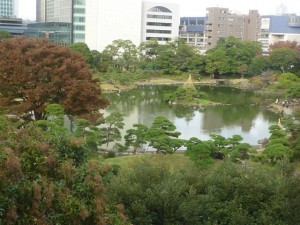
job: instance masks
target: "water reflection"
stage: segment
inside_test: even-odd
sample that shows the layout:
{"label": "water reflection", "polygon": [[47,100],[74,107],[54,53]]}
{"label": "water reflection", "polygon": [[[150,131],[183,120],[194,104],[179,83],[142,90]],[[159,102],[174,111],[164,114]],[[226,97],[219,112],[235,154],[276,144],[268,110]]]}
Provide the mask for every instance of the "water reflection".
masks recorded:
{"label": "water reflection", "polygon": [[151,87],[145,87],[118,94],[107,94],[110,104],[105,113],[109,113],[113,111],[121,111],[125,116],[125,125],[123,133],[124,135],[126,130],[131,128],[134,123],[141,123],[150,126],[157,116],[162,116],[166,117],[176,125],[178,131],[182,132],[181,138],[188,139],[191,137],[197,137],[204,140],[209,139],[209,134],[213,133],[217,133],[226,137],[230,137],[235,134],[239,134],[243,137],[245,141],[251,144],[257,144],[258,140],[269,136],[268,127],[273,124],[278,120],[278,116],[273,113],[265,111],[251,105],[259,103],[262,98],[251,92],[231,88],[221,87],[198,86],[197,89],[208,93],[209,97],[212,101],[219,102],[226,104],[230,103],[233,105],[218,106],[206,108],[202,110],[190,107],[185,107],[174,105],[169,105],[164,102],[163,97],[164,93],[175,91],[176,87],[172,86],[153,86]]}

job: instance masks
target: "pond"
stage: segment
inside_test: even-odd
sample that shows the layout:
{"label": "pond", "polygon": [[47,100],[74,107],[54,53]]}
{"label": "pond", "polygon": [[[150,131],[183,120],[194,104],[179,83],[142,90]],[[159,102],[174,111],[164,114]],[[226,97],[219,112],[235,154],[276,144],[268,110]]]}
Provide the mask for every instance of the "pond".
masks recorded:
{"label": "pond", "polygon": [[256,95],[252,92],[248,91],[243,91],[238,89],[220,86],[196,86],[197,90],[202,91],[207,93],[211,101],[223,103],[224,105],[214,106],[202,108],[194,107],[186,107],[178,105],[170,105],[165,102],[163,98],[164,94],[175,91],[177,86],[148,86],[140,87],[136,89],[119,93],[111,93],[104,95],[109,99],[110,104],[104,112],[104,116],[114,111],[119,111],[123,113],[125,125],[121,135],[124,135],[126,130],[132,128],[132,125],[138,123],[144,124],[149,127],[157,116],[164,116],[174,123],[177,129],[182,135],[178,138],[188,139],[192,137],[196,137],[202,140],[208,140],[211,133],[216,133],[228,138],[235,134],[241,135],[245,142],[256,146],[258,140],[269,137],[268,127],[273,124],[277,123],[279,116],[260,107],[256,106],[264,100],[262,96]]}

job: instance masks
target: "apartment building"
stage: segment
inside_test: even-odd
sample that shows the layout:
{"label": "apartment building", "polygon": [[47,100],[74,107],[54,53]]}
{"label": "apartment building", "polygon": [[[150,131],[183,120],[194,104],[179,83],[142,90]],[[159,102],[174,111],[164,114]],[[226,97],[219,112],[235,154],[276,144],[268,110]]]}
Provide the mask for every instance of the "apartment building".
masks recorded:
{"label": "apartment building", "polygon": [[205,31],[206,49],[209,49],[215,47],[217,43],[220,38],[225,38],[231,36],[235,37],[242,40],[248,40],[257,41],[259,37],[260,31],[260,18],[259,14],[257,10],[250,10],[248,15],[241,14],[230,12],[228,8],[210,7],[212,8],[207,8],[207,18]]}
{"label": "apartment building", "polygon": [[189,44],[196,47],[197,48],[199,52],[201,52],[205,51],[205,33],[206,17],[181,17],[180,20],[179,33],[179,37],[184,40]]}

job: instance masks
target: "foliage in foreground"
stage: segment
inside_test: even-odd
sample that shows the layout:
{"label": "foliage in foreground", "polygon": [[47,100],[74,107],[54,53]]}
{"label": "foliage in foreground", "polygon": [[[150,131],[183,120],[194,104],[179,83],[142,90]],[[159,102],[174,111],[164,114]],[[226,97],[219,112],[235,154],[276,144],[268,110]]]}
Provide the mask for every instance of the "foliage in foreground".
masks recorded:
{"label": "foliage in foreground", "polygon": [[300,208],[298,203],[300,199],[299,181],[283,174],[290,174],[285,170],[277,168],[263,167],[252,169],[239,167],[234,164],[227,162],[222,163],[218,166],[208,168],[201,170],[189,165],[179,169],[172,167],[165,162],[164,156],[160,155],[141,159],[133,162],[130,168],[124,168],[107,186],[109,200],[125,205],[125,211],[133,224],[140,225],[154,224],[159,225],[217,224],[224,225],[240,224],[249,225],[259,224],[264,225],[274,224],[278,225],[299,224],[300,220]]}
{"label": "foliage in foreground", "polygon": [[88,151],[86,142],[84,138],[79,138],[74,136],[63,129],[57,129],[58,125],[55,121],[37,125],[35,123],[29,124],[24,128],[20,129],[16,129],[18,123],[13,124],[1,115],[0,123],[0,224],[17,224],[28,225],[35,224],[39,225],[54,224],[76,224],[80,225],[87,224],[128,224],[122,212],[123,208],[108,204],[104,200],[104,187],[102,179],[103,174],[109,173],[110,167],[103,167],[99,162],[94,160],[88,161],[86,155]]}

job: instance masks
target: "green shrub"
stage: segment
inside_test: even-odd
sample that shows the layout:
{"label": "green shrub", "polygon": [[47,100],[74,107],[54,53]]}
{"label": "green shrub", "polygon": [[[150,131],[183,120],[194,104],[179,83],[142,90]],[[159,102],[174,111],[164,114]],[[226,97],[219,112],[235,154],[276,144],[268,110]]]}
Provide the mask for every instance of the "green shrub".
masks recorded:
{"label": "green shrub", "polygon": [[116,154],[114,151],[108,151],[107,156],[107,158],[114,158]]}

